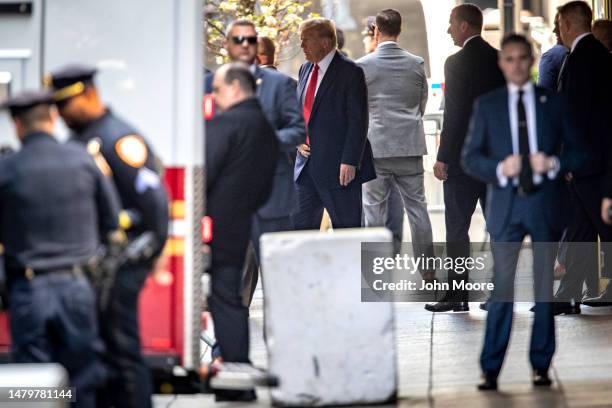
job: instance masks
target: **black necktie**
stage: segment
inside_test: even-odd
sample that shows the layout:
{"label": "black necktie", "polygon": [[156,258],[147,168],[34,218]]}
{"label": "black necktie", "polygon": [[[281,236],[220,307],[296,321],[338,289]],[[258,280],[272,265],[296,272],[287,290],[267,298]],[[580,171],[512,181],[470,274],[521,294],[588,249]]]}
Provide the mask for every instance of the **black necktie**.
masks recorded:
{"label": "black necktie", "polygon": [[519,191],[526,194],[532,191],[534,187],[533,180],[533,175],[529,159],[530,155],[530,150],[526,114],[525,108],[522,100],[523,94],[523,90],[520,90],[517,104],[518,120],[519,153],[521,156],[522,162],[521,171],[519,175]]}

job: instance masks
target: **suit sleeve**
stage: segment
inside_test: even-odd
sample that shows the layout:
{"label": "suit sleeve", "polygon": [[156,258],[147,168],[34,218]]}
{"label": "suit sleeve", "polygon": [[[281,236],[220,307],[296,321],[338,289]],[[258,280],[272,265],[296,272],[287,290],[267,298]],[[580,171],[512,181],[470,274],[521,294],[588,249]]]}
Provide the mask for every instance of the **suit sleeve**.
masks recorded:
{"label": "suit sleeve", "polygon": [[421,91],[420,112],[422,117],[424,115],[427,103],[428,97],[428,84],[427,79],[424,68],[424,61],[420,61],[418,72],[422,80]]}
{"label": "suit sleeve", "polygon": [[553,60],[552,53],[546,51],[541,57],[539,66],[538,85],[552,92],[556,92],[557,86],[557,78],[555,74],[556,72],[553,68]]}
{"label": "suit sleeve", "polygon": [[343,148],[341,163],[360,167],[361,157],[367,140],[368,126],[368,107],[367,90],[363,68],[355,67],[351,78],[347,80],[347,90],[344,103],[347,109],[346,116],[348,120],[347,131]]}
{"label": "suit sleeve", "polygon": [[440,144],[437,156],[438,161],[449,164],[456,161],[463,138],[458,127],[460,122],[461,115],[468,115],[469,107],[466,107],[464,101],[468,97],[465,80],[463,77],[455,59],[451,56],[447,60],[444,67],[445,77],[445,94],[443,122],[443,126],[440,138]]}
{"label": "suit sleeve", "polygon": [[489,131],[487,122],[481,105],[478,100],[475,104],[471,118],[467,137],[462,152],[461,163],[465,172],[472,177],[487,183],[493,183],[498,184],[496,169],[497,169],[498,161],[488,156],[487,136]]}
{"label": "suit sleeve", "polygon": [[277,108],[280,112],[282,123],[281,128],[277,130],[276,134],[279,141],[281,150],[291,152],[295,150],[297,146],[304,143],[306,138],[306,130],[302,112],[299,105],[295,83],[290,77],[286,77],[283,82],[280,88],[280,97],[277,103]]}
{"label": "suit sleeve", "polygon": [[99,233],[102,240],[104,241],[110,232],[116,231],[119,227],[118,223],[120,207],[120,201],[115,187],[110,178],[102,174],[93,161],[94,160],[90,160],[90,167],[96,181],[96,195],[95,197],[97,206]]}

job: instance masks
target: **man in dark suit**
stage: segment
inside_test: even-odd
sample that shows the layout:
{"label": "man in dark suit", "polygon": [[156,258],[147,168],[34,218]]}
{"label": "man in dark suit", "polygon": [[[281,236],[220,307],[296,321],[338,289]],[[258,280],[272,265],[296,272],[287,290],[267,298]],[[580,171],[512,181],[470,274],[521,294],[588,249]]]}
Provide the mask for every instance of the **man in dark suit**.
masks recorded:
{"label": "man in dark suit", "polygon": [[303,106],[304,117],[307,125],[307,141],[299,147],[294,172],[298,198],[298,209],[294,216],[295,229],[319,229],[324,207],[328,212],[334,228],[360,227],[361,223],[361,184],[375,178],[371,148],[367,140],[368,124],[368,108],[366,84],[363,70],[336,50],[337,42],[334,24],[329,20],[322,18],[306,20],[300,27],[301,45],[307,61],[299,70],[298,94]]}
{"label": "man in dark suit", "polygon": [[[473,214],[479,199],[481,208],[485,208],[486,185],[465,174],[460,166],[460,156],[466,135],[473,102],[479,96],[504,84],[504,79],[497,65],[497,51],[483,40],[480,35],[483,23],[482,11],[476,6],[471,4],[463,4],[454,8],[451,13],[448,32],[456,45],[462,47],[460,51],[448,58],[445,64],[445,104],[443,126],[437,160],[434,166],[434,175],[440,180],[444,181],[444,194],[447,252],[450,257],[464,257],[469,255],[469,237],[468,232]],[[426,305],[426,309],[434,312],[451,311],[469,311],[467,292],[447,291],[444,298],[439,303]],[[469,279],[467,273],[459,274],[449,269],[449,282]]]}
{"label": "man in dark suit", "polygon": [[[597,237],[604,245],[612,240],[612,227],[604,223],[601,217],[601,207],[605,177],[606,166],[612,159],[610,152],[612,141],[610,136],[612,104],[612,56],[608,51],[591,33],[592,11],[584,1],[573,1],[559,7],[561,39],[570,52],[561,75],[559,89],[568,100],[571,114],[577,127],[578,137],[590,152],[589,165],[580,171],[572,173],[573,177],[569,184],[573,212],[567,234],[569,244],[566,260],[566,272],[556,296],[557,300],[566,302],[557,306],[559,313],[579,313],[579,303],[582,297],[582,289],[585,278],[598,279],[598,260]],[[602,296],[583,300],[590,306],[599,306],[612,304],[612,287],[609,286]],[[612,277],[612,253],[605,251],[603,277]],[[575,302],[573,306],[568,303],[571,299]],[[591,245],[585,245],[588,241]]]}
{"label": "man in dark suit", "polygon": [[533,63],[532,46],[522,35],[510,34],[503,39],[499,64],[508,82],[506,86],[480,97],[476,102],[462,156],[462,165],[466,173],[488,184],[488,198],[486,214],[487,225],[490,233],[494,260],[493,291],[487,307],[488,312],[484,343],[480,361],[484,380],[479,386],[480,391],[497,389],[497,378],[500,373],[511,332],[513,309],[515,272],[522,241],[529,234],[533,243],[534,292],[536,301],[530,351],[530,361],[534,371],[533,384],[537,386],[551,386],[548,371],[555,348],[554,318],[552,300],[554,257],[557,243],[563,228],[563,212],[560,203],[565,192],[563,174],[578,168],[585,159],[578,151],[573,140],[573,130],[567,117],[559,121],[563,108],[561,99],[541,88],[535,86],[528,80]]}
{"label": "man in dark suit", "polygon": [[[293,168],[295,160],[295,149],[306,140],[306,131],[296,92],[296,85],[294,80],[288,76],[274,70],[262,68],[257,65],[257,34],[253,21],[246,19],[239,19],[229,25],[225,41],[225,47],[232,62],[242,62],[248,65],[255,78],[257,86],[257,96],[267,119],[275,130],[280,146],[272,191],[269,200],[262,205],[254,216],[251,238],[254,251],[249,251],[245,276],[245,290],[251,297],[257,283],[259,262],[259,237],[265,233],[293,230],[291,215],[295,210],[296,197],[293,179]],[[212,74],[206,78],[206,93],[212,92]]]}
{"label": "man in dark suit", "polygon": [[[241,293],[242,271],[254,214],[268,198],[273,184],[274,174],[277,163],[269,158],[278,156],[279,143],[273,129],[267,121],[260,104],[255,96],[256,88],[255,80],[248,67],[236,62],[221,67],[214,76],[213,87],[216,106],[223,112],[208,123],[206,142],[207,189],[207,213],[213,219],[212,263],[210,272],[212,280],[212,293],[209,299],[209,305],[215,325],[215,333],[223,360],[227,362],[249,362],[249,343],[248,308],[243,305]],[[253,390],[246,392],[225,392],[216,394],[221,399],[253,400],[256,396]]]}

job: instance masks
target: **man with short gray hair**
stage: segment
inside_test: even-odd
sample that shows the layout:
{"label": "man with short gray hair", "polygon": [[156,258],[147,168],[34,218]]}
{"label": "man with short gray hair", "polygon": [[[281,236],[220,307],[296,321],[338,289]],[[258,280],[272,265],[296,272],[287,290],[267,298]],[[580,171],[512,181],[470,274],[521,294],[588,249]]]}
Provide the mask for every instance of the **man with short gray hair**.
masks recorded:
{"label": "man with short gray hair", "polygon": [[[364,69],[368,91],[369,115],[368,139],[372,145],[377,178],[363,185],[363,201],[366,227],[385,225],[388,217],[387,208],[387,201],[393,187],[399,188],[411,228],[414,254],[425,253],[433,257],[432,232],[424,191],[424,180],[423,157],[427,152],[422,117],[424,113],[428,95],[428,88],[423,59],[401,48],[397,43],[401,30],[402,19],[400,13],[393,9],[385,9],[378,13],[374,31],[375,40],[378,44],[376,51],[358,60],[357,64]],[[434,279],[433,271],[428,271],[427,279]]]}

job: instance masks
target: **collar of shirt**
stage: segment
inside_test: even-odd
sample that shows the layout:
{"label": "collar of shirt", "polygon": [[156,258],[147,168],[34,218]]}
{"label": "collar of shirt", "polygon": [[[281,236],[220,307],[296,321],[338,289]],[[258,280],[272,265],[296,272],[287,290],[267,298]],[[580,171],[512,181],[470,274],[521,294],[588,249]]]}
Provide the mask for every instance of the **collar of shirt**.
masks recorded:
{"label": "collar of shirt", "polygon": [[385,41],[381,43],[378,44],[377,48],[378,48],[384,45],[391,44],[397,45],[396,44],[398,43],[395,41],[391,41],[391,40],[389,41]]}
{"label": "collar of shirt", "polygon": [[255,75],[257,70],[257,65],[254,63],[250,65],[249,69],[252,74]]}
{"label": "collar of shirt", "polygon": [[581,39],[582,39],[588,35],[592,33],[591,32],[587,32],[580,35],[574,40],[572,44],[571,51],[569,52],[573,52],[575,48]]}
{"label": "collar of shirt", "polygon": [[464,47],[466,46],[468,42],[475,38],[479,36],[480,35],[474,35],[468,38],[464,41],[463,46]]}
{"label": "collar of shirt", "polygon": [[530,80],[520,87],[517,85],[511,82],[508,83],[508,90],[512,95],[516,94],[522,89],[525,95],[526,95],[530,96],[533,92],[534,89],[533,84]]}
{"label": "collar of shirt", "polygon": [[316,64],[319,66],[319,78],[322,78],[329,67],[335,55],[336,51],[336,49],[334,49],[329,53],[320,61]]}

